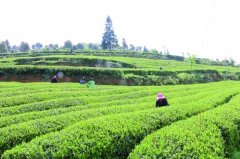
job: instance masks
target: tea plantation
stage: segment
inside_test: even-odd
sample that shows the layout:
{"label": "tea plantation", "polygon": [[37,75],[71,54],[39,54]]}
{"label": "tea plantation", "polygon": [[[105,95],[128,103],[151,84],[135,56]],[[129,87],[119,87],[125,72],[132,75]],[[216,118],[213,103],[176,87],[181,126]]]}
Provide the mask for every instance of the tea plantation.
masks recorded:
{"label": "tea plantation", "polygon": [[[76,83],[59,83],[53,84],[44,82],[34,83],[0,82],[0,156],[3,159],[72,158],[141,158],[231,158],[235,151],[239,150],[240,112],[240,82],[236,81],[223,81],[214,83],[168,86],[123,86],[99,85],[94,89],[90,89],[83,85]],[[155,108],[155,100],[157,92],[162,92],[168,99],[170,106],[166,107]]]}
{"label": "tea plantation", "polygon": [[190,64],[184,61],[177,61],[171,60],[142,58],[114,56],[108,56],[100,54],[98,55],[80,54],[40,53],[31,53],[24,55],[18,54],[9,54],[5,56],[0,56],[0,80],[3,81],[36,82],[40,82],[49,81],[52,76],[60,72],[64,75],[62,79],[58,79],[62,82],[79,82],[80,76],[86,76],[88,79],[93,78],[98,84],[127,85],[165,85],[201,83],[221,81],[224,80],[240,80],[240,67],[224,66],[220,66],[197,64],[190,66]]}

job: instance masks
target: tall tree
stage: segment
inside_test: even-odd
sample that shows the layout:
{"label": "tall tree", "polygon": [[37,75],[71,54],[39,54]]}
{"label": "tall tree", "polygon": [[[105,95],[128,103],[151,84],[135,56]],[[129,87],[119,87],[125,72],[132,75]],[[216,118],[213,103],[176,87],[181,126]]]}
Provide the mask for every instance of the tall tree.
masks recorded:
{"label": "tall tree", "polygon": [[54,46],[51,42],[48,46],[49,50],[54,50]]}
{"label": "tall tree", "polygon": [[36,47],[34,43],[31,47],[33,49],[31,50],[36,50]]}
{"label": "tall tree", "polygon": [[230,65],[233,66],[234,66],[236,62],[231,58],[229,60]]}
{"label": "tall tree", "polygon": [[9,51],[11,51],[11,47],[10,44],[8,40],[6,40],[5,43],[7,47],[7,51],[11,52]]}
{"label": "tall tree", "polygon": [[58,49],[59,48],[58,44],[54,44],[54,49]]}
{"label": "tall tree", "polygon": [[135,46],[132,44],[130,44],[130,51],[135,51]]}
{"label": "tall tree", "polygon": [[44,47],[43,46],[42,44],[38,42],[38,43],[35,44],[35,48],[36,50],[40,50]]}
{"label": "tall tree", "polygon": [[128,48],[128,46],[125,39],[123,38],[122,42],[122,46],[124,50],[127,50]]}
{"label": "tall tree", "polygon": [[99,50],[99,45],[98,44],[90,43],[88,45],[89,50],[90,49],[95,50]]}
{"label": "tall tree", "polygon": [[70,40],[68,40],[64,42],[64,48],[67,49],[72,49],[73,44],[72,43]]}
{"label": "tall tree", "polygon": [[19,51],[19,47],[15,45],[13,45],[12,48],[12,52],[18,52]]}
{"label": "tall tree", "polygon": [[44,48],[45,51],[49,51],[49,46],[47,45],[45,45]]}
{"label": "tall tree", "polygon": [[0,53],[6,53],[8,51],[6,43],[3,41],[0,43]]}
{"label": "tall tree", "polygon": [[118,41],[113,29],[112,25],[112,21],[109,15],[106,20],[105,29],[105,31],[102,38],[102,47],[104,50],[109,49],[111,50],[116,48],[118,45]]}
{"label": "tall tree", "polygon": [[19,48],[20,52],[25,52],[30,50],[29,44],[25,42],[21,42],[20,47]]}
{"label": "tall tree", "polygon": [[83,50],[84,49],[84,45],[82,43],[78,43],[76,46],[78,50]]}
{"label": "tall tree", "polygon": [[147,48],[146,47],[145,45],[143,48],[143,52],[149,52]]}
{"label": "tall tree", "polygon": [[188,56],[185,61],[190,64],[192,70],[193,67],[196,63],[196,55],[191,54],[187,53]]}
{"label": "tall tree", "polygon": [[141,52],[142,50],[142,46],[138,46],[136,47],[136,51],[137,51]]}
{"label": "tall tree", "polygon": [[77,46],[75,45],[73,45],[72,50],[77,50]]}
{"label": "tall tree", "polygon": [[157,49],[153,48],[155,49],[150,50],[151,53],[158,54],[159,53]]}

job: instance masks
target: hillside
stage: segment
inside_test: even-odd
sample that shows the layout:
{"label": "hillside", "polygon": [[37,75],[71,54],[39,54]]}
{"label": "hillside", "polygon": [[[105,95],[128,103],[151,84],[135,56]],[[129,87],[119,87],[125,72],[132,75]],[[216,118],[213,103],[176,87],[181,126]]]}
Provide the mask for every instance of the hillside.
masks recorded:
{"label": "hillside", "polygon": [[[106,86],[99,85],[94,89],[87,89],[86,86],[75,83],[60,83],[56,84],[46,83],[32,83],[0,82],[0,155],[2,159],[45,158],[155,158],[189,158],[229,158],[239,145],[240,118],[239,103],[240,99],[239,82],[228,81],[214,83],[171,86],[134,86],[130,87],[122,86]],[[171,106],[167,107],[155,108],[155,96],[160,90],[168,99]]]}
{"label": "hillside", "polygon": [[9,81],[21,81],[25,82],[30,81],[48,81],[55,74],[59,72],[64,74],[63,78],[58,80],[65,82],[78,82],[81,76],[85,76],[88,78],[94,78],[98,83],[103,84],[142,85],[152,85],[175,84],[200,83],[232,79],[230,80],[236,80],[240,79],[240,68],[228,66],[217,66],[196,64],[191,67],[189,63],[182,61],[182,62],[173,60],[153,59],[137,57],[104,56],[106,54],[96,55],[87,55],[86,53],[70,54],[63,55],[60,51],[59,53],[50,54],[46,53],[22,54],[18,55],[18,54],[7,56],[3,56],[0,60],[0,73],[1,75],[0,80]]}

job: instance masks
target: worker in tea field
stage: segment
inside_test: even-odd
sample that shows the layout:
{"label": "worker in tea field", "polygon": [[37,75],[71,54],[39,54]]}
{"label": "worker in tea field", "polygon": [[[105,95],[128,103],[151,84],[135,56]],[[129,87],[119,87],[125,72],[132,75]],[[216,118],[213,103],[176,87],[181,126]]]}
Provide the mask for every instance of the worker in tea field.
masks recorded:
{"label": "worker in tea field", "polygon": [[96,88],[95,82],[92,78],[87,84],[87,87],[90,88]]}
{"label": "worker in tea field", "polygon": [[54,75],[51,80],[51,83],[57,83],[57,79],[56,75]]}
{"label": "worker in tea field", "polygon": [[157,95],[156,106],[155,104],[156,107],[169,106],[168,102],[164,95],[162,93],[158,93]]}
{"label": "worker in tea field", "polygon": [[80,84],[85,84],[86,78],[85,80],[85,76],[83,76],[80,80]]}

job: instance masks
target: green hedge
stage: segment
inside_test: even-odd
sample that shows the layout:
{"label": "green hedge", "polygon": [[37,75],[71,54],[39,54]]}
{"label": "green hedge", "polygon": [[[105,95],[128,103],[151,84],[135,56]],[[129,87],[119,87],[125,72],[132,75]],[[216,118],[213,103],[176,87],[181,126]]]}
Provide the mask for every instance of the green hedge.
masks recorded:
{"label": "green hedge", "polygon": [[[4,153],[2,157],[3,159],[8,158],[74,158],[123,158],[127,157],[134,147],[137,144],[148,134],[162,127],[170,124],[179,120],[185,119],[191,116],[213,108],[226,101],[239,90],[230,89],[227,91],[222,91],[226,89],[219,89],[217,92],[208,96],[201,97],[200,100],[174,106],[135,112],[131,113],[108,116],[84,121],[85,122],[80,122],[59,132],[53,133],[43,136],[37,138],[28,143],[24,143]],[[6,140],[6,137],[3,137],[0,145],[4,145],[4,147],[8,148]],[[13,142],[21,140],[18,136],[18,138],[13,138]],[[69,121],[73,116],[69,116]],[[13,131],[17,134],[19,132]],[[1,136],[4,136],[4,132]],[[10,135],[14,135],[14,133]]]}
{"label": "green hedge", "polygon": [[229,158],[232,153],[235,149],[240,147],[239,143],[240,141],[239,130],[240,132],[240,111],[239,107],[240,99],[240,95],[235,96],[230,102],[222,106],[192,118],[182,121],[175,123],[168,127],[162,129],[146,137],[134,150],[131,154],[129,158],[131,159],[146,158],[211,158]]}
{"label": "green hedge", "polygon": [[83,66],[92,67],[96,67],[96,64],[98,67],[109,68],[107,67],[114,68],[134,68],[135,66],[131,64],[114,60],[99,59],[95,58],[77,57],[63,57],[65,58],[59,57],[30,57],[26,58],[19,58],[13,61],[17,64],[15,65],[53,65],[51,66],[57,65],[62,66],[60,65],[73,66],[80,66],[85,67]]}
{"label": "green hedge", "polygon": [[39,76],[42,80],[44,79],[49,81],[51,76],[59,72],[63,72],[64,76],[69,78],[76,77],[80,78],[80,76],[85,75],[85,76],[94,78],[100,85],[103,79],[112,79],[107,83],[112,85],[111,80],[116,80],[118,84],[133,85],[147,85],[178,84],[201,83],[217,81],[224,80],[240,80],[240,73],[233,73],[229,74],[223,73],[213,70],[206,70],[184,71],[150,71],[144,70],[112,69],[98,68],[76,67],[69,67],[47,66],[11,66],[5,67],[1,66],[0,69],[0,75],[8,77],[8,76],[21,75],[35,75]]}

